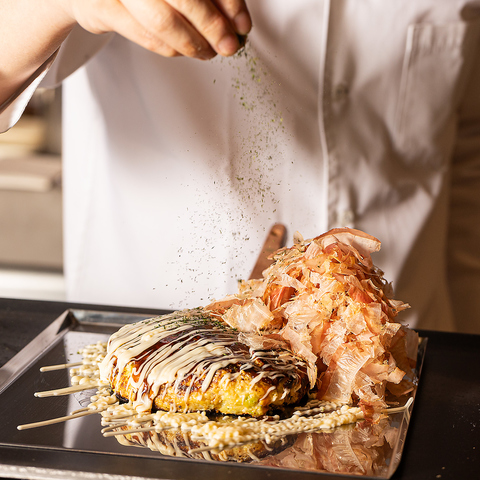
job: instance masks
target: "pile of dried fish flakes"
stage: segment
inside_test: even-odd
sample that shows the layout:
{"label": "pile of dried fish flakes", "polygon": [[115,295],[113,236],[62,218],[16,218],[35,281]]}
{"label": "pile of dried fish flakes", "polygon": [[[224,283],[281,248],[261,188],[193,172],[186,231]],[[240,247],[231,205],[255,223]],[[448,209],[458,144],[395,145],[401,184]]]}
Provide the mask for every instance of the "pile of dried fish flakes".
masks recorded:
{"label": "pile of dried fish flakes", "polygon": [[418,340],[417,334],[394,320],[398,313],[410,306],[392,298],[392,288],[383,276],[383,272],[373,265],[371,254],[379,250],[381,245],[379,240],[358,230],[343,228],[332,230],[311,240],[303,240],[298,234],[296,242],[292,247],[280,250],[273,255],[273,264],[263,272],[263,279],[242,282],[238,294],[213,303],[206,308],[215,312],[227,323],[241,332],[242,341],[256,347],[262,345],[267,349],[287,346],[293,353],[307,361],[311,388],[316,390],[318,399],[348,403],[353,401],[359,404],[370,418],[376,419],[385,405],[386,387],[398,396],[411,390]]}

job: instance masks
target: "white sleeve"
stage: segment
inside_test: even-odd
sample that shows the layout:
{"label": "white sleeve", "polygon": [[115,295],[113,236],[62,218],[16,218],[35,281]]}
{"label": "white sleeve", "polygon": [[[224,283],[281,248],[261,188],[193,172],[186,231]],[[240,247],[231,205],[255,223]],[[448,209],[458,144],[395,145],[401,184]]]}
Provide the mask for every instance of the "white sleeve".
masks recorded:
{"label": "white sleeve", "polygon": [[89,60],[102,48],[108,43],[115,34],[111,33],[97,35],[86,31],[77,25],[71,32],[60,48],[57,57],[55,61],[42,82],[41,87],[51,88],[57,86],[66,78]]}
{"label": "white sleeve", "polygon": [[25,82],[20,89],[8,98],[0,107],[0,133],[4,132],[13,126],[20,118],[35,90],[42,81],[53,62],[57,53],[55,53]]}
{"label": "white sleeve", "polygon": [[114,34],[112,33],[100,35],[95,35],[88,32],[77,26],[72,31],[57,52],[44,63],[21,88],[10,97],[4,104],[0,105],[0,133],[4,132],[13,126],[19,120],[34,92],[38,86],[48,88],[52,88],[57,86],[73,72],[84,64],[91,58],[111,39]]}

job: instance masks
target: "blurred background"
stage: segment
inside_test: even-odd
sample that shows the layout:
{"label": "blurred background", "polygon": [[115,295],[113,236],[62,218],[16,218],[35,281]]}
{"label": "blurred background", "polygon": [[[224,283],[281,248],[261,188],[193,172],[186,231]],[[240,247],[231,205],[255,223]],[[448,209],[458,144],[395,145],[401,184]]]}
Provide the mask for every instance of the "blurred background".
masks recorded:
{"label": "blurred background", "polygon": [[0,135],[0,297],[48,300],[65,300],[63,270],[62,215],[61,113],[61,88],[53,90],[38,89],[19,122],[9,131]]}

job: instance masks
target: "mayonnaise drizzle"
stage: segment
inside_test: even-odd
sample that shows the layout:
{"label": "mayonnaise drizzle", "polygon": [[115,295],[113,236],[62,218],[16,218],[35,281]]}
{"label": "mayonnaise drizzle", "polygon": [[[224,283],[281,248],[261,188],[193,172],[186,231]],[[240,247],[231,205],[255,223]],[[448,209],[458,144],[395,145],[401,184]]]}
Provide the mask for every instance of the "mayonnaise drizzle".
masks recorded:
{"label": "mayonnaise drizzle", "polygon": [[[143,439],[144,444],[153,450],[164,450],[154,434],[175,428],[185,434],[185,444],[190,439],[203,442],[206,446],[196,449],[190,449],[189,454],[201,453],[208,460],[210,451],[217,453],[221,450],[257,441],[264,442],[266,448],[278,439],[289,435],[328,429],[362,420],[364,416],[360,408],[332,401],[311,400],[303,407],[297,406],[289,418],[281,419],[277,416],[258,418],[226,416],[217,420],[212,420],[204,412],[184,413],[137,411],[132,403],[120,404],[112,390],[102,380],[88,407],[72,412],[69,416],[18,426],[20,430],[48,425],[95,413],[101,413],[104,436],[117,436],[121,443],[130,444],[129,440],[120,440],[124,435],[139,432],[147,433],[153,435],[134,437],[138,440]],[[70,376],[78,377],[78,382],[85,384],[81,379],[98,378],[100,365],[105,354],[106,344],[99,343],[83,348],[84,363],[85,368],[70,369]],[[414,398],[410,398],[404,406],[385,410],[385,414],[404,412],[408,413]],[[176,446],[171,446],[170,454],[183,455],[182,451]],[[57,370],[61,366],[51,366],[42,371]],[[70,368],[66,363],[62,368]]]}
{"label": "mayonnaise drizzle", "polygon": [[[165,430],[176,429],[184,433],[185,438],[203,442],[205,446],[195,449],[190,449],[189,454],[201,453],[208,460],[210,451],[218,452],[220,450],[261,440],[266,446],[287,435],[330,428],[362,419],[363,415],[360,409],[336,402],[312,400],[304,407],[297,407],[291,417],[281,420],[278,416],[259,418],[225,416],[217,420],[212,420],[203,412],[182,413],[141,411],[135,408],[132,402],[120,404],[112,390],[103,382],[87,407],[74,412],[68,416],[37,423],[19,426],[19,429],[33,428],[71,419],[94,413],[102,414],[103,436],[119,436],[140,432],[148,434],[161,432]],[[70,368],[70,374],[80,384],[92,377],[98,378],[100,365],[105,354],[106,344],[97,343],[86,347],[82,352],[86,363],[85,368]],[[139,436],[135,437],[145,439],[146,445],[153,450],[157,450],[160,444],[155,447],[156,441],[154,435],[145,437]],[[179,455],[183,453],[176,446],[172,446],[170,454]],[[96,361],[86,360],[93,355]],[[120,443],[129,443],[125,440]]]}
{"label": "mayonnaise drizzle", "polygon": [[[190,387],[182,394],[186,404],[190,393],[190,388],[197,380],[201,380],[203,394],[207,391],[217,371],[231,364],[240,364],[240,372],[228,375],[226,382],[231,381],[241,375],[241,371],[258,367],[259,362],[266,362],[261,368],[265,370],[257,373],[251,381],[252,387],[263,378],[298,377],[297,367],[302,362],[287,351],[260,351],[250,350],[250,355],[245,355],[245,349],[231,348],[238,343],[238,335],[234,330],[214,320],[200,309],[194,309],[146,320],[123,327],[109,339],[106,357],[100,364],[101,379],[115,385],[115,379],[120,376],[127,365],[133,360],[135,367],[128,379],[128,390],[134,394],[133,405],[137,411],[149,411],[162,386],[172,386],[175,392],[179,395],[181,382],[191,375]],[[275,389],[270,387],[264,399]]]}

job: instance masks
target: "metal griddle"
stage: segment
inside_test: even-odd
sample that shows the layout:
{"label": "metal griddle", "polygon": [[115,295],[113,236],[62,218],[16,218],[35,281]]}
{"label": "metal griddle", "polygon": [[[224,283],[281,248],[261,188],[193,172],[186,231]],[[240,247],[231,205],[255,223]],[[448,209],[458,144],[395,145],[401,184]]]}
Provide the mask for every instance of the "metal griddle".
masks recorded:
{"label": "metal griddle", "polygon": [[[52,323],[21,351],[0,369],[0,403],[3,418],[0,428],[0,476],[15,478],[40,478],[93,479],[134,477],[168,479],[207,478],[211,480],[228,477],[233,480],[275,478],[275,480],[290,479],[294,471],[296,479],[310,478],[339,479],[339,475],[327,472],[303,470],[301,464],[289,468],[261,466],[255,463],[243,464],[195,460],[186,458],[170,457],[143,448],[122,446],[112,437],[102,437],[99,414],[34,429],[19,431],[16,426],[70,414],[72,410],[86,406],[94,390],[62,397],[36,398],[34,392],[54,389],[69,385],[68,372],[64,370],[40,373],[41,366],[73,362],[81,360],[78,350],[88,344],[105,340],[122,325],[143,319],[146,315],[126,314],[72,309],[66,311]],[[391,415],[391,424],[397,428],[397,433],[385,460],[385,464],[381,474],[369,478],[390,478],[400,462],[413,405],[403,412]],[[426,339],[422,339],[420,344],[417,371],[419,378],[425,352]]]}

